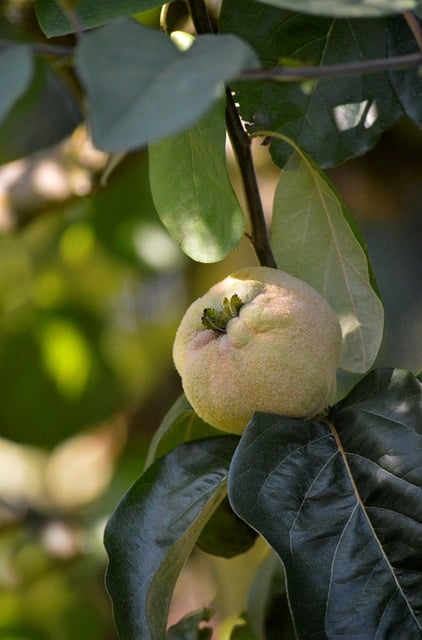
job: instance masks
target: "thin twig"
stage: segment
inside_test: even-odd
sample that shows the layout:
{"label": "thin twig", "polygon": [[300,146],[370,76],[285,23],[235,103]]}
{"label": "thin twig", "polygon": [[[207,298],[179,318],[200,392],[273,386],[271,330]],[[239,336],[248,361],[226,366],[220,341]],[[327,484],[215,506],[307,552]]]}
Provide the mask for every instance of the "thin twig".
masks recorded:
{"label": "thin twig", "polygon": [[63,56],[67,57],[74,55],[74,48],[70,46],[35,43],[28,43],[20,41],[13,41],[4,39],[0,39],[0,51],[8,49],[15,46],[27,46],[32,53],[36,55],[51,55],[60,57]]}
{"label": "thin twig", "polygon": [[247,81],[250,80],[269,80],[287,82],[298,82],[308,80],[316,80],[331,79],[342,77],[383,72],[394,69],[405,69],[422,65],[422,53],[416,53],[386,58],[373,59],[363,62],[355,62],[340,64],[314,66],[282,67],[276,67],[265,69],[255,69],[245,70],[237,76],[237,80]]}
{"label": "thin twig", "polygon": [[[276,263],[269,240],[262,203],[259,191],[250,145],[250,139],[244,128],[237,111],[230,88],[226,87],[226,118],[228,134],[240,169],[252,231],[251,240],[260,264],[271,267],[276,268]],[[191,17],[197,33],[214,33],[215,30],[203,0],[187,0]]]}
{"label": "thin twig", "polygon": [[417,43],[420,50],[422,51],[422,27],[419,21],[415,15],[410,11],[404,11],[403,15]]}

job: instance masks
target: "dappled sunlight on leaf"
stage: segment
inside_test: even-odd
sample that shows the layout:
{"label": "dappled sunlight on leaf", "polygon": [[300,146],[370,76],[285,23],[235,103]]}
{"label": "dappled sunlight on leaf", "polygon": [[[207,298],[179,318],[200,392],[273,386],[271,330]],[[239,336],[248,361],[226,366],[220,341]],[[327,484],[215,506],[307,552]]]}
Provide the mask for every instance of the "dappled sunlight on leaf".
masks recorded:
{"label": "dappled sunlight on leaf", "polygon": [[333,113],[334,119],[338,127],[339,131],[345,131],[362,126],[366,129],[370,128],[375,122],[379,116],[376,101],[365,100],[361,102],[345,104],[340,105],[333,108]]}

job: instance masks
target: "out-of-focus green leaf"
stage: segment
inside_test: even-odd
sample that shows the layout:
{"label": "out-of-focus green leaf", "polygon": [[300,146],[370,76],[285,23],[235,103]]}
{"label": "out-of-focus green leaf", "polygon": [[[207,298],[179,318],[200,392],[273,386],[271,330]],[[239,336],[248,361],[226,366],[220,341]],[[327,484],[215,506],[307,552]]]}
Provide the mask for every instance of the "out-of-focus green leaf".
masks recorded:
{"label": "out-of-focus green leaf", "polygon": [[73,10],[65,13],[57,0],[36,0],[36,12],[41,28],[48,37],[59,36],[82,30],[100,26],[112,20],[128,16],[160,6],[163,3],[158,0],[122,0],[118,2],[114,0],[80,0],[74,3]]}
{"label": "out-of-focus green leaf", "polygon": [[[320,80],[304,90],[300,83],[265,81],[253,81],[234,83],[230,86],[236,90],[242,118],[251,125],[251,131],[263,129],[276,131],[294,140],[322,167],[332,166],[365,152],[376,143],[381,133],[392,125],[402,114],[402,110],[392,89],[388,73],[382,73]],[[234,0],[224,0],[220,21],[223,32],[233,32],[250,44],[260,57],[263,67],[278,67],[283,59],[296,60],[298,64],[320,66],[386,57],[386,19],[332,19],[299,14],[268,6],[252,0],[245,0],[240,4]],[[279,166],[284,166],[292,150],[282,141],[273,140],[270,149],[273,160]]]}
{"label": "out-of-focus green leaf", "polygon": [[327,422],[315,422],[257,413],[244,433],[233,458],[229,476],[229,497],[235,511],[261,533],[282,559],[286,573],[288,595],[299,638],[322,637],[358,637],[362,640],[402,636],[410,640],[417,640],[421,635],[422,556],[419,542],[422,534],[422,486],[421,461],[422,387],[415,377],[404,371],[385,370],[371,373],[332,413]]}
{"label": "out-of-focus green leaf", "polygon": [[112,151],[122,151],[136,148],[181,131],[203,116],[223,93],[224,83],[244,68],[259,65],[254,53],[243,41],[232,35],[210,35],[198,36],[188,51],[180,52],[168,37],[161,32],[150,29],[130,20],[120,20],[83,36],[78,46],[76,56],[77,69],[87,93],[91,126],[94,142],[98,147]]}
{"label": "out-of-focus green leaf", "polygon": [[23,46],[15,46],[10,48],[0,51],[0,84],[1,88],[0,97],[0,122],[4,119],[15,102],[23,93],[27,88],[30,82],[32,74],[32,57],[27,47]]}
{"label": "out-of-focus green leaf", "polygon": [[109,565],[107,573],[107,586],[113,600],[115,620],[121,640],[160,640],[165,637],[168,610],[173,589],[180,571],[190,554],[203,527],[226,494],[226,484],[229,465],[238,440],[236,436],[221,436],[214,438],[183,444],[155,462],[136,482],[119,504],[107,525],[105,533],[105,544],[109,557]]}
{"label": "out-of-focus green leaf", "polygon": [[17,101],[6,117],[0,124],[0,162],[4,163],[29,154],[57,143],[72,132],[82,119],[77,102],[62,80],[49,69],[48,64],[40,59],[36,59],[34,67],[34,74],[28,90]]}
{"label": "out-of-focus green leaf", "polygon": [[210,640],[212,636],[212,629],[208,626],[199,628],[199,624],[202,622],[209,622],[213,615],[213,610],[206,608],[201,611],[184,616],[179,622],[168,629],[166,640]]}
{"label": "out-of-focus green leaf", "polygon": [[207,115],[187,131],[154,144],[149,149],[149,170],[152,195],[159,216],[170,234],[188,256],[199,262],[215,262],[221,260],[238,245],[244,229],[244,220],[242,211],[230,181],[227,170],[225,148],[226,135],[225,116],[225,102],[222,101]]}
{"label": "out-of-focus green leaf", "polygon": [[420,0],[265,0],[266,4],[303,13],[351,18],[357,18],[374,17],[396,13],[400,13],[407,10],[413,10],[422,6]]}
{"label": "out-of-focus green leaf", "polygon": [[[405,113],[420,127],[422,127],[422,79],[419,68],[402,71],[391,71],[390,76],[392,84]],[[390,22],[388,32],[388,51],[391,56],[403,55],[418,52],[418,45],[405,19],[402,17]]]}
{"label": "out-of-focus green leaf", "polygon": [[337,314],[342,328],[343,344],[340,367],[351,372],[364,373],[371,367],[378,353],[383,334],[384,317],[383,306],[374,288],[369,260],[363,241],[341,199],[328,179],[311,160],[295,144],[296,150],[281,173],[275,194],[272,223],[272,244],[278,267],[308,282],[326,299]]}
{"label": "out-of-focus green leaf", "polygon": [[83,428],[96,424],[112,415],[123,404],[123,394],[113,371],[105,360],[99,344],[100,322],[85,310],[71,308],[37,313],[30,328],[1,333],[0,356],[0,387],[2,391],[2,400],[0,404],[0,435],[15,441],[44,446],[52,446]]}
{"label": "out-of-focus green leaf", "polygon": [[221,431],[218,430],[204,422],[194,411],[183,393],[176,401],[166,415],[153,437],[151,441],[145,465],[146,469],[157,459],[168,453],[179,445],[183,443],[213,436],[221,435]]}

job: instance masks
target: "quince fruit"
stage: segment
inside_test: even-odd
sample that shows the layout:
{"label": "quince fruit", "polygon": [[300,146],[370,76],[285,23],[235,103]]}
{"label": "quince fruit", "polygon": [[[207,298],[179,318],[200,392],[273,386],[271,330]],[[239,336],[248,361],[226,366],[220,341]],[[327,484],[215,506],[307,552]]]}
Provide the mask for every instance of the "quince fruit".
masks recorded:
{"label": "quince fruit", "polygon": [[203,420],[216,427],[229,432],[242,433],[255,411],[302,418],[313,417],[323,412],[333,400],[336,387],[336,370],[339,363],[342,339],[340,326],[336,315],[322,296],[306,283],[282,271],[266,267],[252,267],[239,270],[212,287],[205,295],[194,302],[187,310],[176,333],[173,351],[175,365],[181,377],[185,394],[194,409]]}

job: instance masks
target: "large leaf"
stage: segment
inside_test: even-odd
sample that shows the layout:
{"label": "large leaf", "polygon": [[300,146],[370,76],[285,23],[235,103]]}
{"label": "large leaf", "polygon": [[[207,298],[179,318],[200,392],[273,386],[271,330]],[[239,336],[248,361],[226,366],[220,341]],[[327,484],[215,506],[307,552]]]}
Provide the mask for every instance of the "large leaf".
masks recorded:
{"label": "large leaf", "polygon": [[100,26],[112,20],[128,16],[160,6],[163,3],[158,0],[121,0],[117,2],[113,0],[79,0],[74,3],[74,15],[76,19],[72,19],[72,13],[65,13],[57,0],[36,0],[36,12],[41,28],[48,37],[59,36],[72,33],[78,28],[82,30]]}
{"label": "large leaf", "polygon": [[226,135],[225,116],[225,102],[219,102],[208,115],[186,132],[161,141],[151,146],[149,150],[149,167],[151,191],[156,208],[160,218],[172,237],[192,259],[202,262],[215,262],[222,259],[237,246],[244,230],[244,220],[242,211],[230,181],[227,170],[225,148]]}
{"label": "large leaf", "polygon": [[[422,127],[422,79],[419,68],[402,71],[395,71],[390,72],[391,81],[404,111],[420,127]],[[403,55],[418,52],[418,44],[410,31],[409,27],[404,18],[400,18],[393,21],[389,24],[388,37],[389,55],[394,56]]]}
{"label": "large leaf", "polygon": [[[301,84],[270,81],[253,81],[234,83],[243,119],[253,124],[252,130],[271,129],[293,139],[323,167],[336,165],[346,159],[363,153],[376,143],[381,133],[400,117],[402,110],[392,89],[387,72],[376,74],[336,78],[320,81],[304,88]],[[333,19],[302,15],[267,6],[252,0],[245,0],[240,4],[234,0],[224,0],[221,17],[222,30],[234,33],[250,44],[258,54],[264,67],[279,66],[286,58],[289,65],[296,61],[300,64],[319,66],[369,60],[386,56],[386,19],[357,20]],[[292,150],[281,141],[274,140],[270,147],[273,161],[283,167]]]}
{"label": "large leaf", "polygon": [[233,508],[266,539],[281,558],[286,571],[288,595],[299,639],[338,638],[366,640],[377,638],[401,638],[416,640],[421,637],[422,558],[420,542],[422,534],[422,490],[421,453],[422,396],[420,382],[407,372],[387,370],[370,374],[332,414],[333,424],[257,414],[246,430],[234,456],[229,477],[229,495]]}
{"label": "large leaf", "polygon": [[0,121],[2,121],[18,98],[20,97],[27,88],[30,82],[32,74],[32,57],[28,48],[24,46],[15,46],[10,48],[0,51],[0,84],[1,88],[0,97]]}
{"label": "large leaf", "polygon": [[[326,15],[330,16],[358,18],[380,16],[395,13],[400,13],[406,10],[413,10],[422,6],[421,0],[265,0],[265,3],[286,9],[318,15]],[[264,0],[259,0],[260,2],[264,2]]]}
{"label": "large leaf", "polygon": [[373,287],[369,262],[363,241],[341,199],[328,179],[298,147],[281,173],[275,194],[272,223],[272,244],[278,267],[306,281],[322,294],[338,315],[343,335],[343,345],[340,367],[353,372],[366,372],[375,361],[383,335],[383,306]]}
{"label": "large leaf", "polygon": [[219,35],[199,36],[187,51],[180,52],[169,38],[161,32],[150,29],[130,20],[121,20],[84,35],[77,47],[76,64],[87,93],[92,133],[96,145],[107,150],[118,151],[136,148],[181,131],[188,127],[204,115],[222,94],[225,82],[246,67],[257,66],[258,62],[250,47],[233,35]]}
{"label": "large leaf", "polygon": [[179,573],[190,554],[203,527],[226,494],[226,483],[231,458],[239,439],[233,436],[221,436],[207,440],[185,443],[157,461],[141,476],[121,501],[107,524],[105,535],[105,544],[109,557],[109,565],[107,573],[107,586],[113,600],[115,621],[121,640],[164,640],[168,610],[173,589]]}

